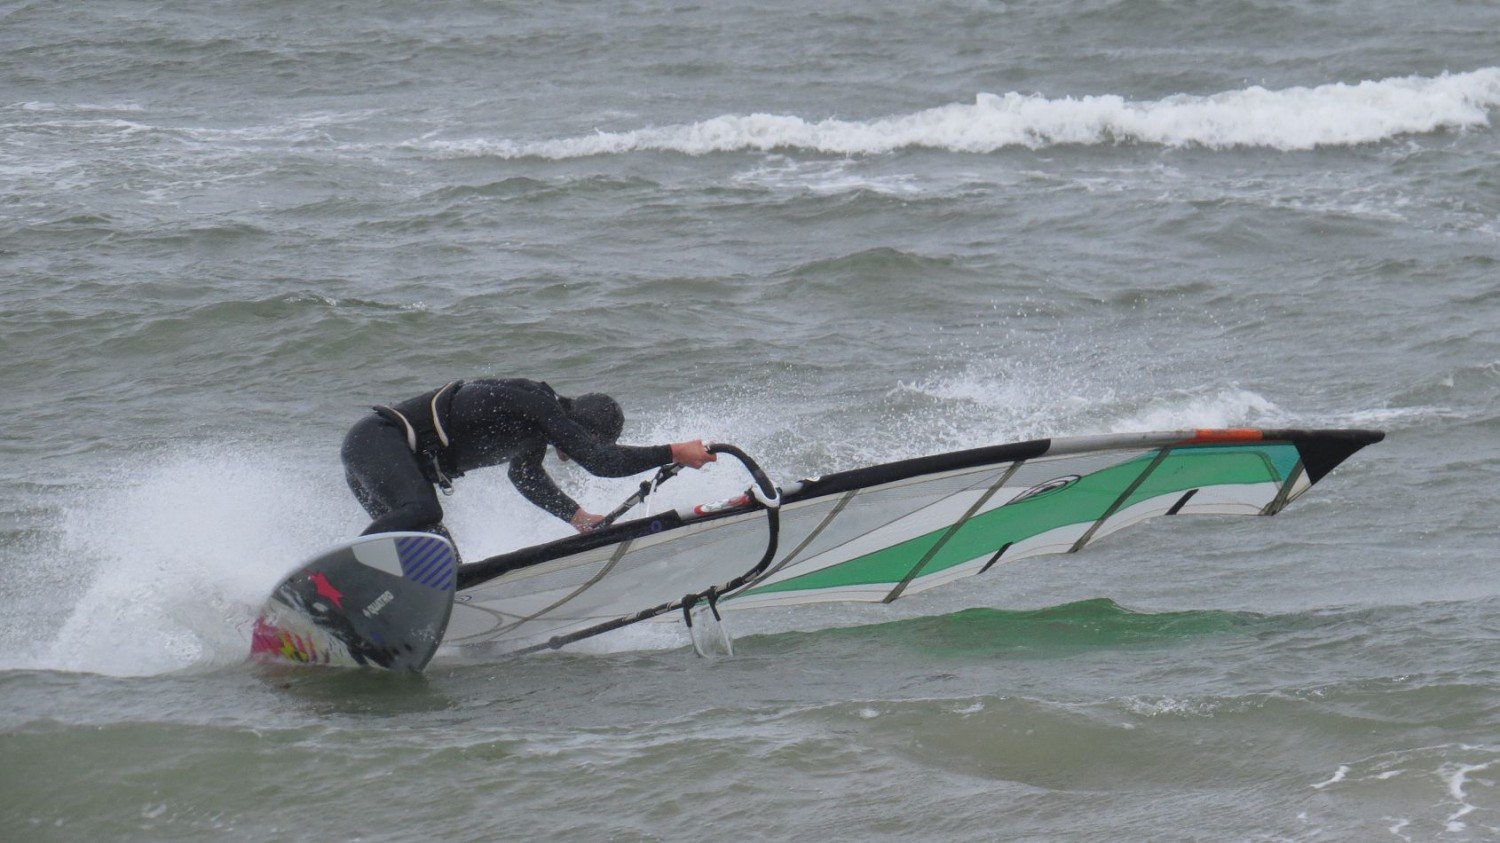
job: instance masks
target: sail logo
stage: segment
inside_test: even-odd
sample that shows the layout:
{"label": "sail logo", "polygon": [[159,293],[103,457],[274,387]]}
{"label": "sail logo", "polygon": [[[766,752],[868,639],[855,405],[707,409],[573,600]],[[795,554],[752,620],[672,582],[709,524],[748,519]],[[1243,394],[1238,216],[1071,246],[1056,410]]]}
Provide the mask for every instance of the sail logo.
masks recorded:
{"label": "sail logo", "polygon": [[1006,505],[1013,504],[1051,494],[1068,487],[1082,479],[1079,475],[1069,475],[1050,480],[1032,487],[1020,493]]}

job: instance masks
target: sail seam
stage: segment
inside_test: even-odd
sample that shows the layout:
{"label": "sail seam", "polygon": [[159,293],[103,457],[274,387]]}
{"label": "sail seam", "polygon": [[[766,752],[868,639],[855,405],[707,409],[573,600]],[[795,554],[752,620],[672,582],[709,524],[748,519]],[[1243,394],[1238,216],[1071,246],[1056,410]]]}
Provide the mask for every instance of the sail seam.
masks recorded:
{"label": "sail seam", "polygon": [[965,513],[959,520],[950,527],[881,602],[890,603],[899,597],[909,585],[958,531],[1007,483],[1025,461],[1021,460],[1012,464],[996,483],[991,486]]}
{"label": "sail seam", "polygon": [[1073,553],[1082,549],[1093,537],[1108,519],[1118,512],[1124,504],[1139,488],[1145,481],[1162,463],[1173,450],[1169,447],[1163,447],[1143,471],[1117,498],[1107,509],[1072,546],[1068,552]]}

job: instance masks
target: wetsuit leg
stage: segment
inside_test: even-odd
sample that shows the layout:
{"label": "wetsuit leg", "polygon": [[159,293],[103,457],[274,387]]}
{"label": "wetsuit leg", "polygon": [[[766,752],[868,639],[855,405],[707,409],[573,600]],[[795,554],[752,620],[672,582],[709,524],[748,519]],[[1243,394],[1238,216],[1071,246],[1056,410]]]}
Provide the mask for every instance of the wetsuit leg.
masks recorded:
{"label": "wetsuit leg", "polygon": [[426,531],[448,536],[442,525],[443,511],[433,486],[422,473],[416,458],[407,445],[404,432],[378,415],[371,414],[355,424],[346,437],[341,452],[348,486],[373,520],[363,534],[396,531]]}

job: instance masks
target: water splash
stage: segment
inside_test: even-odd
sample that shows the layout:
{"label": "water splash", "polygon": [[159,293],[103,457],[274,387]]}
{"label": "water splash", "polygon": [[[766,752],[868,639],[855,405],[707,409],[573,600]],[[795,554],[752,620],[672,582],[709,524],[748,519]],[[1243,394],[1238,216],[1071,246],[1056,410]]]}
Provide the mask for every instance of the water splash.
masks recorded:
{"label": "water splash", "polygon": [[899,150],[922,148],[981,154],[1003,149],[1129,143],[1216,149],[1251,147],[1291,150],[1352,146],[1385,141],[1399,136],[1489,126],[1489,110],[1500,105],[1500,68],[1492,67],[1465,73],[1402,77],[1271,90],[1256,86],[1205,96],[1181,94],[1154,101],[1133,101],[1111,94],[1056,98],[1012,92],[1001,95],[980,92],[972,103],[955,103],[915,112],[864,121],[831,119],[815,120],[784,114],[725,114],[700,122],[530,142],[510,140],[422,140],[414,146],[443,156],[565,159],[656,150],[699,156],[718,152],[798,150],[841,155],[879,155]]}
{"label": "water splash", "polygon": [[150,675],[241,661],[248,650],[248,629],[254,614],[279,577],[296,561],[341,538],[357,521],[356,508],[331,471],[329,480],[316,477],[309,466],[261,450],[193,448],[169,454],[131,455],[76,490],[60,509],[57,546],[33,563],[51,569],[60,593],[43,595],[63,617],[54,636],[8,652],[6,668],[42,669],[124,676]]}

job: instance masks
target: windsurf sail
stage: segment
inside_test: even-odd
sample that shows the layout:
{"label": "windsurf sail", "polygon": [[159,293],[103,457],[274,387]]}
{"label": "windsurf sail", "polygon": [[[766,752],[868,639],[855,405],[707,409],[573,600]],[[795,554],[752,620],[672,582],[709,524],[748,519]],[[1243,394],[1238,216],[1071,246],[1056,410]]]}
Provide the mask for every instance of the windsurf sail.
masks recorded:
{"label": "windsurf sail", "polygon": [[645,619],[686,611],[705,601],[712,609],[769,607],[835,601],[888,602],[989,570],[996,565],[1046,554],[1072,553],[1147,518],[1193,514],[1275,515],[1356,451],[1385,437],[1382,431],[1215,429],[1043,439],[923,457],[809,478],[775,489],[746,457],[756,483],[740,498],[652,515],[458,567],[456,599],[445,643],[482,644],[500,653],[556,647]]}

